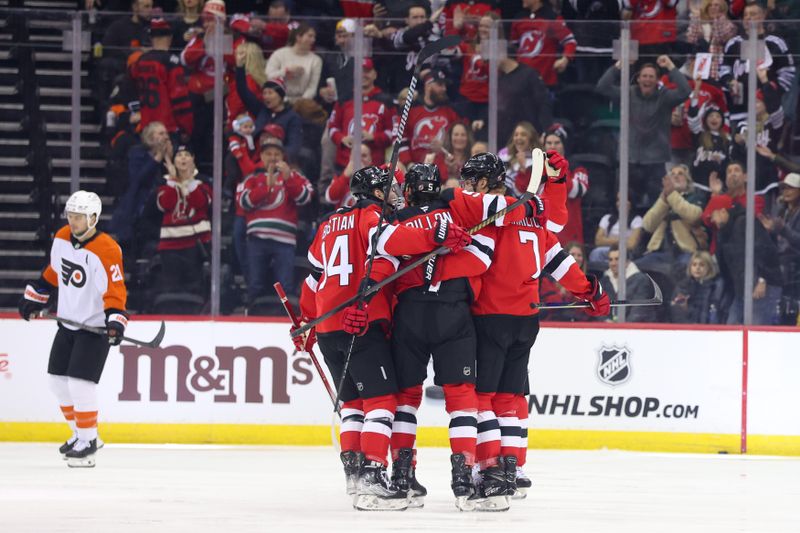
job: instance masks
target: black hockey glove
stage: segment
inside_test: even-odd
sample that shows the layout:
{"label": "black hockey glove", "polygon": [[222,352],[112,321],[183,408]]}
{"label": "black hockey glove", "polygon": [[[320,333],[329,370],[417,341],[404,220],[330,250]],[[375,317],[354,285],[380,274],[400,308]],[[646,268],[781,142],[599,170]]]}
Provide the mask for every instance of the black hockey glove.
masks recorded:
{"label": "black hockey glove", "polygon": [[117,346],[121,343],[124,332],[128,322],[128,315],[123,311],[115,309],[106,309],[106,332],[109,344],[113,346]]}
{"label": "black hockey glove", "polygon": [[48,304],[50,296],[49,291],[44,284],[37,282],[29,282],[26,286],[23,296],[20,300],[18,306],[19,314],[24,320],[28,321],[30,317],[44,309]]}

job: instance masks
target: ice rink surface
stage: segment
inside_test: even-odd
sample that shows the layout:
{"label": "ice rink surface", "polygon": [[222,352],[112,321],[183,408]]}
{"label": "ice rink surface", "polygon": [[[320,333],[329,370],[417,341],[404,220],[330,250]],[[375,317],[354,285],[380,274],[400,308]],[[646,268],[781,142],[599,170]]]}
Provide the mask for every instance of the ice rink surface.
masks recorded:
{"label": "ice rink surface", "polygon": [[419,450],[418,477],[430,492],[424,509],[384,513],[354,511],[344,493],[344,481],[337,455],[331,448],[108,445],[99,452],[95,469],[69,469],[57,453],[57,445],[1,443],[0,448],[0,530],[4,533],[31,532],[195,532],[331,532],[366,533],[376,531],[424,532],[429,531],[566,532],[674,532],[800,532],[800,458],[641,453],[608,451],[530,451],[526,470],[535,484],[527,500],[515,501],[506,513],[459,513],[453,505],[449,484],[449,450],[439,448]]}

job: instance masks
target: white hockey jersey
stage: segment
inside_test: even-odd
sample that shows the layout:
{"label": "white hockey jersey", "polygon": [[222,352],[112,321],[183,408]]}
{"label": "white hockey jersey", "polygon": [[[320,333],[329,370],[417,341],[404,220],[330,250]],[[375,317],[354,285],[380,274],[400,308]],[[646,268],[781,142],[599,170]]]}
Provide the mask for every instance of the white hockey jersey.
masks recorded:
{"label": "white hockey jersey", "polygon": [[[107,234],[99,232],[87,241],[81,242],[71,238],[69,226],[64,226],[57,232],[52,245],[49,264],[41,275],[49,284],[59,289],[57,314],[61,317],[96,327],[105,327],[107,311],[111,318],[126,324],[125,311],[127,295],[122,267],[122,253],[118,244]],[[78,329],[73,327],[64,325],[70,329]]]}

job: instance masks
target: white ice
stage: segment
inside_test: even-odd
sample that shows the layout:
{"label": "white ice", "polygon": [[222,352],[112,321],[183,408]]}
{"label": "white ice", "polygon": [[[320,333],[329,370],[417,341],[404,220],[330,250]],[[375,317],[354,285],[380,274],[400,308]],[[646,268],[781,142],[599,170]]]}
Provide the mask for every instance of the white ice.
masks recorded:
{"label": "white ice", "polygon": [[800,532],[800,458],[640,453],[608,451],[531,451],[526,469],[535,484],[526,501],[516,501],[506,513],[459,513],[453,506],[449,485],[449,451],[441,448],[419,450],[418,479],[430,489],[425,509],[388,513],[355,512],[344,494],[344,481],[338,457],[331,448],[107,445],[98,455],[95,469],[69,469],[57,453],[57,444],[0,444],[0,532],[194,532],[306,532],[438,531],[555,532],[676,532]]}

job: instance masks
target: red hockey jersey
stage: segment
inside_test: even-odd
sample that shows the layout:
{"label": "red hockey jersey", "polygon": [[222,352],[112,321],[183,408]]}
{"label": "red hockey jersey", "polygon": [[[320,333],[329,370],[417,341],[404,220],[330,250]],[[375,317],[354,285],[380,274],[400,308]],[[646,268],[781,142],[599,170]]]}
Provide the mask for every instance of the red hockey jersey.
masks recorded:
{"label": "red hockey jersey", "polygon": [[622,0],[623,10],[632,11],[631,35],[631,39],[639,41],[639,45],[646,45],[675,42],[677,34],[677,26],[676,22],[677,14],[676,6],[679,0]]}
{"label": "red hockey jersey", "polygon": [[237,189],[237,202],[245,212],[247,227],[247,235],[295,245],[298,216],[297,207],[309,203],[313,194],[313,189],[309,181],[296,171],[292,171],[288,179],[278,176],[274,185],[270,186],[267,182],[267,175],[262,166],[257,171],[244,179]]}
{"label": "red hockey jersey", "polygon": [[[443,13],[446,19],[445,28],[445,35],[458,34],[462,36],[465,41],[474,39],[478,32],[478,21],[489,12],[493,12],[499,16],[501,13],[498,7],[499,1],[471,0],[466,1],[460,0],[448,0],[445,6]],[[461,28],[454,27],[454,15],[457,9],[461,10],[464,16],[464,22]]]}
{"label": "red hockey jersey", "polygon": [[163,123],[169,133],[179,132],[190,136],[193,129],[193,117],[188,88],[184,80],[184,71],[177,56],[163,50],[151,50],[141,55],[130,68],[130,76],[138,88],[141,110],[141,122],[142,128],[155,121]]}
{"label": "red hockey jersey", "polygon": [[577,43],[573,34],[561,16],[557,15],[549,5],[545,5],[525,19],[517,20],[511,25],[511,40],[517,44],[517,60],[535,69],[547,86],[554,86],[557,82],[557,74],[553,68],[554,62],[562,55],[569,59],[573,58],[577,47]]}
{"label": "red hockey jersey", "polygon": [[[373,235],[378,228],[381,204],[373,200],[361,200],[352,207],[339,209],[321,223],[308,252],[308,259],[316,272],[308,276],[302,287],[300,300],[301,310],[304,316],[315,317],[357,294],[362,281],[366,276],[366,264],[371,251]],[[423,254],[435,248],[430,231],[403,226],[384,224],[377,242],[377,249],[370,276],[373,281],[381,281],[396,271],[400,261],[395,256]],[[390,287],[384,287],[369,302],[369,321],[390,321]],[[341,330],[342,311],[322,322],[316,328],[317,333],[323,333]]]}
{"label": "red hockey jersey", "polygon": [[570,242],[584,243],[582,212],[582,199],[589,189],[589,177],[587,169],[581,166],[570,170],[567,176],[566,183],[567,198],[566,203],[567,221],[562,230],[558,234],[559,241],[564,245]]}
{"label": "red hockey jersey", "polygon": [[349,185],[350,179],[345,173],[335,176],[325,191],[324,196],[324,201],[338,208],[343,207],[350,207],[356,204],[356,198],[351,194]]}
{"label": "red hockey jersey", "polygon": [[425,105],[415,105],[410,110],[406,126],[403,133],[403,143],[400,149],[399,157],[401,162],[407,165],[412,162],[422,162],[428,152],[432,151],[431,143],[436,139],[443,140],[448,128],[454,123],[462,121],[461,117],[450,107],[445,105],[430,108]]}
{"label": "red hockey jersey", "polygon": [[497,231],[494,259],[492,265],[483,277],[483,290],[472,307],[473,315],[499,315],[528,316],[537,314],[538,310],[535,306],[539,301],[538,279],[545,271],[573,294],[581,294],[590,291],[590,283],[573,258],[561,246],[555,234],[537,225],[533,219],[525,219]]}
{"label": "red hockey jersey", "polygon": [[488,103],[489,68],[489,63],[478,53],[474,52],[474,44],[467,42],[462,42],[459,46],[462,56],[462,74],[459,89],[460,94],[470,101],[478,103]]}
{"label": "red hockey jersey", "polygon": [[208,243],[211,239],[211,229],[209,211],[212,197],[210,187],[206,184],[197,179],[193,179],[182,187],[176,181],[168,180],[166,185],[159,187],[157,195],[157,207],[163,214],[158,250],[174,250],[195,247],[197,242]]}
{"label": "red hockey jersey", "polygon": [[[374,138],[367,143],[372,153],[372,164],[379,165],[385,162],[385,150],[391,144],[394,124],[394,108],[375,97],[382,92],[377,87],[364,96],[362,111],[362,130],[370,132]],[[349,100],[341,104],[336,103],[329,119],[328,126],[330,138],[337,147],[336,158],[336,164],[343,168],[347,165],[350,157],[351,149],[341,142],[344,137],[353,135],[354,127],[354,100]]]}

